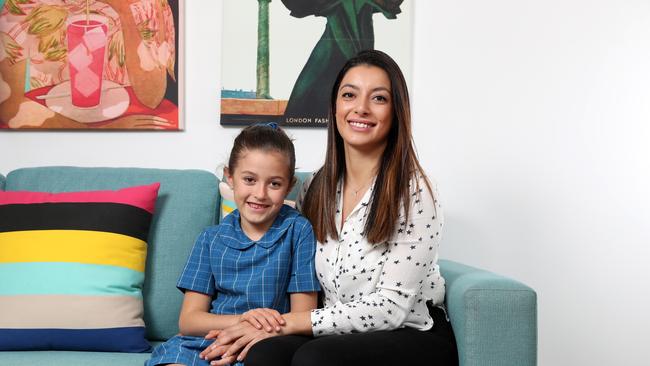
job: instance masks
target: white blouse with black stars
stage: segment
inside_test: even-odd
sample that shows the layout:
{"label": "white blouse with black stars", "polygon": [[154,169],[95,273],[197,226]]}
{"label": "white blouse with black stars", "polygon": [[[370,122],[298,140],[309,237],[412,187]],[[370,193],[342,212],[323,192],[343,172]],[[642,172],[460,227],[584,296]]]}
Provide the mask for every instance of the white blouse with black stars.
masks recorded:
{"label": "white blouse with black stars", "polygon": [[[434,197],[430,195],[423,178],[419,177],[419,189],[413,179],[410,184],[412,194],[408,222],[404,221],[404,211],[400,215],[399,223],[391,240],[380,244],[371,245],[362,234],[374,185],[369,189],[341,226],[342,182],[338,184],[336,220],[339,240],[329,238],[324,243],[318,242],[315,259],[316,272],[323,291],[323,308],[312,310],[311,315],[312,329],[314,336],[385,330],[407,327],[423,330],[431,329],[433,323],[425,303],[430,300],[435,305],[440,305],[444,302],[445,284],[437,263],[440,235],[443,224],[442,210],[437,200],[437,186],[432,182]],[[305,181],[297,200],[298,210],[313,176]]]}

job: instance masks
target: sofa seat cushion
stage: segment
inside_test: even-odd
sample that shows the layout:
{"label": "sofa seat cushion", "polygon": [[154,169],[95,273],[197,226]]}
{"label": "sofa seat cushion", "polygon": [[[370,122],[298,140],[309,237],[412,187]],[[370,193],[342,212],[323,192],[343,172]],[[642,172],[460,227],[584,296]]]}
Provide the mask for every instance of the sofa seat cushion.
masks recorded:
{"label": "sofa seat cushion", "polygon": [[[41,365],[54,366],[88,365],[97,366],[142,366],[146,360],[150,358],[150,353],[130,353],[108,352],[89,352],[67,351],[8,351],[4,352],[0,352],[0,365],[25,366]],[[162,343],[163,342],[151,342],[152,347]]]}

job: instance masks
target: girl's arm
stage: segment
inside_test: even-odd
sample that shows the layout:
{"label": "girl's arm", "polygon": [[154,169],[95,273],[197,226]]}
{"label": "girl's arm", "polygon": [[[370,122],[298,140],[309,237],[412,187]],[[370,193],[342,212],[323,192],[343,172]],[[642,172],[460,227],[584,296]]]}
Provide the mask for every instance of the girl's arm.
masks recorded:
{"label": "girl's arm", "polygon": [[210,304],[212,300],[211,296],[194,291],[186,290],[179,318],[179,325],[180,333],[184,335],[197,336],[203,337],[208,334],[211,330],[224,329],[239,322],[240,315],[223,315],[213,314],[209,312]]}

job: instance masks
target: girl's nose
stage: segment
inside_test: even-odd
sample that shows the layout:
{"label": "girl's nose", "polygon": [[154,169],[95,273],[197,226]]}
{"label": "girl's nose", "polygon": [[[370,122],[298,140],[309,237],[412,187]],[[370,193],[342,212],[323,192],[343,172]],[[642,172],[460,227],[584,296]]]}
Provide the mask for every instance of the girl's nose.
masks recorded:
{"label": "girl's nose", "polygon": [[256,187],[255,194],[256,198],[261,198],[259,199],[266,198],[267,193],[266,186],[263,184],[258,184]]}

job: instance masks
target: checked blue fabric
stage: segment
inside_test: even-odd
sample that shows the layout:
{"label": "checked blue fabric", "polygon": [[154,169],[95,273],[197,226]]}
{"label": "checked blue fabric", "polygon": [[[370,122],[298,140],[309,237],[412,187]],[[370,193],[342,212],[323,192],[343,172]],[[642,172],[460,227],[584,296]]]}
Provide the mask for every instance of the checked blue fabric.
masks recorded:
{"label": "checked blue fabric", "polygon": [[282,313],[290,311],[288,293],[320,291],[320,285],[315,275],[314,260],[316,244],[311,224],[294,209],[284,205],[270,228],[258,242],[248,238],[241,228],[239,211],[235,210],[223,219],[221,224],[206,229],[198,238],[178,282],[177,287],[182,290],[191,290],[213,296],[211,312],[217,314],[241,314],[251,309],[263,307],[275,309]]}

